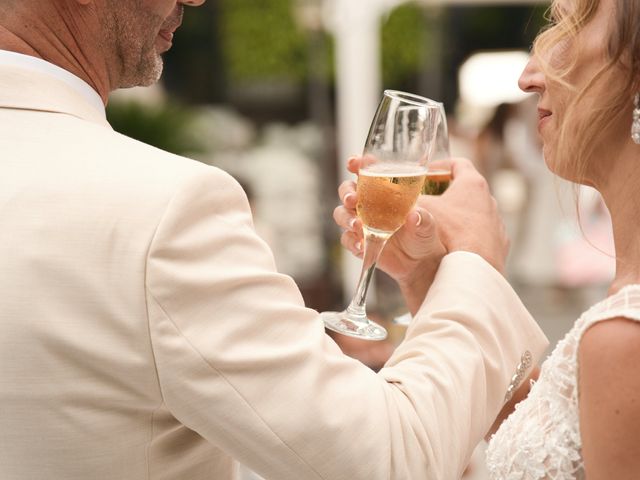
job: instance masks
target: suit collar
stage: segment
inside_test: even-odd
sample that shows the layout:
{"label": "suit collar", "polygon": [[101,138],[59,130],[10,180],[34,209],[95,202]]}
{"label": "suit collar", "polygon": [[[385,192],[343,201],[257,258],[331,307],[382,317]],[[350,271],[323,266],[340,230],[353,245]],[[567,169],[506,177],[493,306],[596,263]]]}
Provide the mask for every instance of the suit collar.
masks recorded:
{"label": "suit collar", "polygon": [[[37,60],[32,64],[28,61],[13,61],[4,54],[0,59],[0,108],[10,108],[52,112],[69,114],[88,121],[109,127],[104,108],[100,102],[99,106],[88,90],[82,88],[82,84],[89,88],[87,84],[78,78],[65,71],[59,72],[54,69],[60,69],[46,62],[40,61],[53,68],[41,68]],[[65,78],[65,73],[70,76]],[[78,80],[75,84],[73,79]]]}

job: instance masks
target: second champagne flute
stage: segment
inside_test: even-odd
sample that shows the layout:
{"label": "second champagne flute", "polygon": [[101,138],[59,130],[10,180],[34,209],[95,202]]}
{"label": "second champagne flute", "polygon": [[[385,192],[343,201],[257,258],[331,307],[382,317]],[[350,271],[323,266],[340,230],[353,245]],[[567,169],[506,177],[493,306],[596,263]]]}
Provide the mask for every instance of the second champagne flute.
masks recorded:
{"label": "second champagne flute", "polygon": [[[451,169],[449,165],[441,166],[429,168],[423,189],[421,194],[432,195],[441,195],[448,187],[452,178]],[[443,160],[446,163],[451,158],[449,142],[448,130],[445,109],[442,103],[433,101],[434,104],[438,105],[441,115],[437,131],[435,142],[434,151],[431,159],[434,163],[439,160]]]}
{"label": "second champagne flute", "polygon": [[440,116],[440,107],[430,100],[416,95],[387,89],[384,94],[373,120],[364,148],[364,160],[358,176],[357,192],[358,196],[357,213],[363,224],[364,238],[364,249],[363,266],[354,297],[348,307],[343,312],[323,312],[321,316],[327,328],[346,335],[372,340],[382,340],[388,335],[384,328],[368,319],[365,302],[367,291],[381,252],[390,236],[403,225],[407,216],[417,199],[423,186]]}

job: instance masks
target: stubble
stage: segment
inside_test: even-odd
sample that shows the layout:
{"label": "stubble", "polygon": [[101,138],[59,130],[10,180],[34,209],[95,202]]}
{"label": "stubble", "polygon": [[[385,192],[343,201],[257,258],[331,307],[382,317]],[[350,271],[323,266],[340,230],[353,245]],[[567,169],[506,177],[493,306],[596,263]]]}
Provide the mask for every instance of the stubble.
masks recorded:
{"label": "stubble", "polygon": [[163,62],[160,54],[156,51],[155,42],[158,31],[163,23],[164,19],[145,10],[141,0],[107,0],[108,13],[104,18],[103,29],[104,45],[112,50],[113,62],[112,72],[117,88],[126,88],[138,86],[148,86],[158,81],[162,73],[163,67]]}

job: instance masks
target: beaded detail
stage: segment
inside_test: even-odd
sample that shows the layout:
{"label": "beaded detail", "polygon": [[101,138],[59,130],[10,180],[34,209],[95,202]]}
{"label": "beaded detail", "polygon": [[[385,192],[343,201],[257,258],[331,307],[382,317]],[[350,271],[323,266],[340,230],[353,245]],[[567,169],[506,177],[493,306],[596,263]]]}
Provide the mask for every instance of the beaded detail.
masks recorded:
{"label": "beaded detail", "polygon": [[534,383],[527,398],[516,406],[515,410],[503,423],[490,442],[487,451],[487,466],[491,480],[585,480],[583,459],[581,453],[581,441],[579,420],[577,358],[579,344],[582,336],[587,329],[598,321],[619,317],[640,321],[640,285],[629,285],[586,311],[575,323],[573,327],[559,343],[542,365],[538,381]]}
{"label": "beaded detail", "polygon": [[531,366],[532,362],[532,357],[531,352],[527,350],[521,357],[521,360],[516,369],[516,373],[512,377],[510,384],[505,395],[505,403],[509,401],[512,397],[514,393],[520,385],[525,375]]}

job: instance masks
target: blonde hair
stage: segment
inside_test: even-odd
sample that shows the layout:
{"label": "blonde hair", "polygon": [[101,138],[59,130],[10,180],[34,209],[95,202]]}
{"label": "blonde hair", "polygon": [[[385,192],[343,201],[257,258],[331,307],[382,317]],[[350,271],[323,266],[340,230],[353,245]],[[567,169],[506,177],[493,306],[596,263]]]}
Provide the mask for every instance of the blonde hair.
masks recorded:
{"label": "blonde hair", "polygon": [[[608,133],[608,129],[627,114],[631,125],[631,103],[640,83],[640,2],[636,0],[614,0],[615,10],[606,48],[607,61],[586,85],[579,89],[570,83],[569,76],[577,67],[575,54],[561,65],[554,65],[548,54],[552,48],[561,49],[572,45],[581,29],[592,19],[599,7],[600,0],[573,0],[571,11],[563,11],[558,0],[554,0],[549,10],[550,24],[538,37],[534,44],[534,51],[547,78],[557,82],[573,92],[561,118],[557,148],[555,154],[565,164],[571,164],[581,183],[585,180],[595,145]],[[624,88],[604,88],[615,69],[617,75],[623,74]],[[591,108],[588,115],[574,115],[574,109],[588,99]]]}

